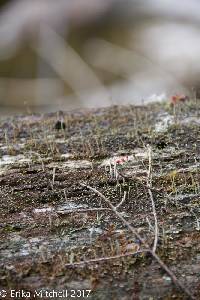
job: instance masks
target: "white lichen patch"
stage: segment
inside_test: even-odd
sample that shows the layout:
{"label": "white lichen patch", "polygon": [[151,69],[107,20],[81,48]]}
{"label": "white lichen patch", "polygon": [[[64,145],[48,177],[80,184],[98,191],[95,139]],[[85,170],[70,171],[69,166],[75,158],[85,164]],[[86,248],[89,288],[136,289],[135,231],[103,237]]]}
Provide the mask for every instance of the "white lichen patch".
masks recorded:
{"label": "white lichen patch", "polygon": [[84,160],[67,160],[69,161],[61,162],[51,163],[46,166],[49,168],[56,168],[61,169],[59,168],[66,169],[64,168],[75,169],[87,169],[92,168],[92,163],[90,161]]}
{"label": "white lichen patch", "polygon": [[21,143],[17,143],[13,144],[14,143],[8,144],[8,143],[6,144],[0,143],[0,150],[4,151],[7,150],[11,149],[16,150],[20,150],[24,148],[26,144],[25,143],[25,139],[23,138],[19,141],[21,141]]}
{"label": "white lichen patch", "polygon": [[163,132],[167,131],[168,127],[174,123],[174,117],[169,114],[166,111],[165,113],[159,114],[159,115],[156,122],[155,127],[155,132]]}
{"label": "white lichen patch", "polygon": [[25,147],[25,143],[16,143],[18,144],[4,145],[3,147],[1,143],[0,146],[0,150],[4,150],[2,151],[6,150],[9,150],[11,148],[14,150],[20,150],[24,148]]}
{"label": "white lichen patch", "polygon": [[196,124],[200,124],[200,118],[193,116],[189,116],[191,117],[187,117],[180,121],[181,124],[189,124],[193,123]]}
{"label": "white lichen patch", "polygon": [[133,156],[132,155],[128,156],[116,156],[118,155],[111,157],[103,160],[100,166],[103,167],[105,167],[113,165],[120,163],[127,163],[127,162],[132,160],[133,158]]}
{"label": "white lichen patch", "polygon": [[135,149],[134,150],[134,157],[143,159],[147,159],[149,156],[149,150],[147,149],[141,148],[137,148]]}
{"label": "white lichen patch", "polygon": [[90,161],[84,160],[69,160],[71,161],[64,162],[63,165],[64,168],[79,169],[85,169],[92,168],[92,163]]}
{"label": "white lichen patch", "polygon": [[5,146],[5,144],[3,147],[3,144],[0,144],[0,148],[2,151],[10,149],[9,148],[9,146]]}
{"label": "white lichen patch", "polygon": [[24,148],[25,147],[25,143],[19,143],[14,145],[14,149],[19,150]]}
{"label": "white lichen patch", "polygon": [[178,201],[184,201],[185,199],[189,199],[189,198],[191,199],[197,197],[199,197],[199,194],[193,193],[189,194],[180,194],[173,197],[169,197],[169,199],[175,202]]}
{"label": "white lichen patch", "polygon": [[140,148],[136,148],[133,150],[131,155],[117,155],[117,153],[113,156],[102,161],[101,165],[99,166],[103,167],[107,167],[117,165],[130,164],[133,162],[138,162],[142,159],[148,159],[149,155],[149,151],[148,149]]}
{"label": "white lichen patch", "polygon": [[100,227],[91,226],[93,227],[88,228],[89,234],[89,236],[92,242],[92,238],[96,238],[94,237],[100,235],[104,232],[103,231]]}
{"label": "white lichen patch", "polygon": [[[65,250],[75,245],[74,240],[71,233],[69,237],[67,234],[61,237],[51,236],[52,237],[41,236],[34,238],[30,238],[26,239],[15,233],[11,233],[8,237],[10,242],[7,248],[1,250],[0,262],[2,257],[11,258],[16,258],[29,256],[36,257],[40,258],[44,260],[52,258],[52,253],[55,253],[55,251],[59,251],[63,249]],[[89,234],[86,228],[85,231],[80,233],[75,232],[75,236],[79,238],[78,239],[79,243],[84,245],[91,242]],[[71,236],[73,238],[70,240]]]}
{"label": "white lichen patch", "polygon": [[23,155],[18,155],[14,156],[8,155],[3,155],[0,159],[0,175],[4,174],[10,167],[11,166],[15,165],[16,164],[20,165],[21,164],[25,163],[29,163],[32,161],[28,158],[27,158]]}
{"label": "white lichen patch", "polygon": [[9,155],[3,155],[0,159],[0,168],[1,166],[10,165],[16,163],[22,163],[31,162],[31,160],[30,159],[25,157],[25,156],[20,154],[20,155],[13,156]]}
{"label": "white lichen patch", "polygon": [[123,172],[125,176],[130,177],[138,177],[143,178],[141,177],[147,178],[148,172],[148,171],[137,166],[134,167],[130,170],[131,169],[127,170],[126,170]]}
{"label": "white lichen patch", "polygon": [[45,213],[52,212],[54,209],[51,207],[45,207],[41,208],[36,208],[32,211],[37,214],[41,213]]}
{"label": "white lichen patch", "polygon": [[68,153],[63,153],[65,154],[61,154],[61,158],[67,158],[72,157],[72,154]]}
{"label": "white lichen patch", "polygon": [[56,140],[55,138],[55,143],[61,144],[65,144],[66,143],[66,139],[62,138],[57,138]]}
{"label": "white lichen patch", "polygon": [[66,202],[61,205],[57,206],[56,211],[57,212],[64,213],[62,212],[69,211],[79,209],[89,208],[88,207],[86,204],[77,204],[71,201],[70,202]]}
{"label": "white lichen patch", "polygon": [[196,163],[196,164],[191,165],[187,167],[178,169],[175,171],[180,172],[190,172],[195,171],[195,170],[200,168],[200,163]]}

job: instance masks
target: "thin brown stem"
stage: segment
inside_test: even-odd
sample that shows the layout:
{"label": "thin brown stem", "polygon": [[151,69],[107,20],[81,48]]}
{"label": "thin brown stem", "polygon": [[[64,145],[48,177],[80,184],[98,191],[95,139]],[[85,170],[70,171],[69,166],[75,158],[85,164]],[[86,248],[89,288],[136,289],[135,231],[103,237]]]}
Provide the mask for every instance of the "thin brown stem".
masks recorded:
{"label": "thin brown stem", "polygon": [[84,209],[72,209],[61,211],[57,211],[56,213],[60,215],[63,215],[73,213],[85,213],[89,212],[87,213],[94,212],[107,211],[111,211],[111,209],[109,208],[88,208]]}
{"label": "thin brown stem", "polygon": [[134,256],[132,255],[140,254],[146,252],[148,252],[148,250],[147,250],[143,249],[145,250],[140,250],[135,252],[129,253],[119,254],[121,255],[109,256],[103,257],[87,260],[82,261],[73,263],[69,263],[65,264],[66,267],[71,266],[73,267],[76,266],[84,265],[98,262],[102,262],[110,260],[117,259],[129,256]]}
{"label": "thin brown stem", "polygon": [[159,235],[158,223],[156,209],[154,200],[153,195],[151,190],[152,184],[152,150],[150,146],[148,150],[149,154],[149,164],[147,180],[147,187],[151,202],[152,209],[154,218],[154,242],[152,251],[155,252],[156,252],[157,245],[158,241],[158,233]]}
{"label": "thin brown stem", "polygon": [[140,241],[145,247],[146,248],[150,250],[148,251],[152,256],[158,263],[163,270],[170,276],[175,285],[181,289],[189,298],[190,299],[195,300],[195,297],[193,297],[189,290],[180,282],[176,276],[167,266],[153,250],[151,250],[149,245],[132,226],[126,220],[116,209],[115,206],[113,206],[109,199],[106,198],[101,192],[96,189],[85,184],[81,184],[81,186],[85,187],[96,193],[98,195],[107,203],[115,214],[127,227]]}

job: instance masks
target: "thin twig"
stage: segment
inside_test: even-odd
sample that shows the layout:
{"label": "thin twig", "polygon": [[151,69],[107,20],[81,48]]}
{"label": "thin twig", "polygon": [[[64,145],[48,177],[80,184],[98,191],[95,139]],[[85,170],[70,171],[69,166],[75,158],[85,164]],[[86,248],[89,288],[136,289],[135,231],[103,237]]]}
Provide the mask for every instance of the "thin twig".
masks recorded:
{"label": "thin twig", "polygon": [[150,188],[152,187],[152,150],[150,146],[148,150],[149,156],[149,166],[147,180],[147,187],[151,202],[152,209],[154,218],[154,242],[152,251],[155,252],[156,252],[157,245],[158,241],[158,236],[159,232],[158,227],[158,223],[156,210],[152,192]]}
{"label": "thin twig", "polygon": [[147,176],[147,186],[152,187],[152,151],[151,146],[148,146],[148,158],[149,162]]}
{"label": "thin twig", "polygon": [[105,257],[97,258],[83,261],[74,263],[68,263],[64,265],[67,266],[71,266],[75,267],[73,266],[78,266],[92,263],[106,261],[114,259],[117,259],[125,257],[134,255],[139,254],[146,252],[147,252],[149,251],[145,249],[143,250],[139,250],[135,252],[131,253],[126,253],[118,255]]}
{"label": "thin twig", "polygon": [[85,187],[91,190],[97,194],[109,205],[111,209],[117,216],[127,227],[138,239],[146,248],[150,248],[148,244],[146,243],[140,235],[126,220],[121,214],[121,213],[117,211],[115,206],[111,203],[109,199],[108,199],[100,192],[94,188],[84,184],[81,184],[81,186]]}
{"label": "thin twig", "polygon": [[57,211],[57,214],[62,215],[68,214],[71,213],[81,213],[92,212],[107,211],[111,211],[111,209],[109,208],[88,208],[84,209],[70,209],[62,211]]}
{"label": "thin twig", "polygon": [[55,180],[56,171],[56,167],[53,168],[53,173],[52,186],[54,186]]}
{"label": "thin twig", "polygon": [[99,191],[94,188],[89,186],[85,184],[82,184],[80,185],[89,189],[97,194],[109,205],[112,210],[116,215],[139,240],[145,247],[147,249],[149,249],[149,251],[148,251],[152,256],[158,263],[161,267],[171,278],[175,285],[181,289],[189,298],[190,299],[195,300],[195,297],[193,297],[188,289],[180,282],[176,276],[160,258],[150,247],[148,244],[140,235],[126,220],[116,209],[115,206],[113,206],[109,199],[108,199]]}
{"label": "thin twig", "polygon": [[153,197],[152,191],[148,188],[148,192],[150,197],[151,203],[154,219],[154,242],[152,251],[155,252],[156,252],[157,245],[158,241],[158,224],[156,211],[155,204]]}
{"label": "thin twig", "polygon": [[122,200],[114,207],[117,209],[125,202],[127,193],[125,190],[124,193]]}

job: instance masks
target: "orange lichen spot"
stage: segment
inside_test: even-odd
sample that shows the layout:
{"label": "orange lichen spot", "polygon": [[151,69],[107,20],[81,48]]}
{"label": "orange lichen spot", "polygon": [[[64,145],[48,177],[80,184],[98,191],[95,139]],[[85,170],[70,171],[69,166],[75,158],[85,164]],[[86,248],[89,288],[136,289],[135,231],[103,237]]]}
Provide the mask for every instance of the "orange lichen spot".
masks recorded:
{"label": "orange lichen spot", "polygon": [[183,94],[177,94],[172,96],[171,96],[170,100],[170,104],[173,105],[177,104],[181,102],[184,102],[189,100],[189,97]]}

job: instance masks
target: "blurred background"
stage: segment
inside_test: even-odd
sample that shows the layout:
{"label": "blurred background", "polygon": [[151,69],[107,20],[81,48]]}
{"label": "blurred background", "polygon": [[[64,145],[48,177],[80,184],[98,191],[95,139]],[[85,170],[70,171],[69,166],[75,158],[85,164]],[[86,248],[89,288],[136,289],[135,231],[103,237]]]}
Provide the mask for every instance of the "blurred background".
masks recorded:
{"label": "blurred background", "polygon": [[0,115],[29,112],[44,112],[79,108],[107,106],[113,104],[142,103],[152,101],[162,101],[174,94],[181,93],[194,96],[198,95],[200,68],[199,56],[200,50],[200,2],[195,0],[63,0],[5,0],[0,2]]}

